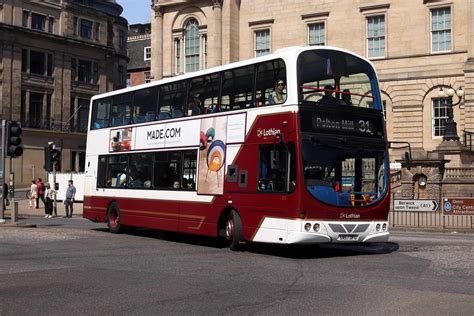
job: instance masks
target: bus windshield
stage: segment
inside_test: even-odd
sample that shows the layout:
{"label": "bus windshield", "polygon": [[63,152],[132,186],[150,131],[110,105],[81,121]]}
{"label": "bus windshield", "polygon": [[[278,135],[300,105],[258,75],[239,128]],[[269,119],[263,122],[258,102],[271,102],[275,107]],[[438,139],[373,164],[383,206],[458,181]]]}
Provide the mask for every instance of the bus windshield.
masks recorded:
{"label": "bus windshield", "polygon": [[353,55],[338,51],[321,49],[321,50],[306,51],[300,54],[298,61],[299,97],[301,101],[312,102],[326,106],[339,105],[360,107],[377,109],[381,109],[379,102],[376,102],[378,93],[377,90],[375,74],[371,65],[367,62]]}
{"label": "bus windshield", "polygon": [[306,186],[311,195],[319,200],[332,205],[341,206],[363,206],[371,204],[384,194],[386,182],[385,177],[385,148],[381,142],[378,147],[374,142],[369,146],[361,143],[356,146],[348,144],[335,138],[320,139],[316,141],[314,137],[304,138],[302,143],[304,176]]}

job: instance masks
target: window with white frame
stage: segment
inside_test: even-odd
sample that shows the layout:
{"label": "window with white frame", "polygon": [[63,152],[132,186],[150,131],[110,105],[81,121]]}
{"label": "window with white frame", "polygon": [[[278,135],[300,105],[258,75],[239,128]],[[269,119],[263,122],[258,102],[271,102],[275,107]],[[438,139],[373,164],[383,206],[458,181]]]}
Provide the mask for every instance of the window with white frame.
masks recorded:
{"label": "window with white frame", "polygon": [[254,49],[255,57],[263,56],[269,54],[270,52],[270,32],[269,28],[264,30],[256,30],[254,33],[255,40]]}
{"label": "window with white frame", "polygon": [[185,30],[185,71],[190,72],[199,71],[200,44],[200,38],[198,24],[197,20],[191,19],[186,23]]}
{"label": "window with white frame", "polygon": [[435,98],[436,99],[432,99],[432,112],[433,132],[433,136],[441,136],[445,135],[446,123],[448,116],[447,111],[448,109],[446,104],[443,99],[439,99]]}
{"label": "window with white frame", "polygon": [[203,35],[202,37],[203,43],[203,63],[204,69],[207,69],[208,65],[208,48],[207,35]]}
{"label": "window with white frame", "polygon": [[175,45],[174,50],[175,48],[175,74],[179,74],[181,70],[180,71],[181,59],[181,42],[179,38],[176,38],[174,41]]}
{"label": "window with white frame", "polygon": [[380,15],[378,16],[371,16],[367,17],[367,54],[368,58],[372,58],[383,57],[385,56],[385,15]]}
{"label": "window with white frame", "polygon": [[325,45],[325,25],[324,21],[319,23],[308,24],[308,43],[310,46],[317,45]]}
{"label": "window with white frame", "polygon": [[144,59],[145,61],[150,60],[151,60],[151,47],[145,47],[144,50]]}
{"label": "window with white frame", "polygon": [[151,81],[151,72],[144,72],[144,76],[145,80],[144,78],[145,83],[150,83]]}
{"label": "window with white frame", "polygon": [[431,9],[431,32],[432,52],[436,52],[451,51],[451,11],[449,7],[444,8]]}

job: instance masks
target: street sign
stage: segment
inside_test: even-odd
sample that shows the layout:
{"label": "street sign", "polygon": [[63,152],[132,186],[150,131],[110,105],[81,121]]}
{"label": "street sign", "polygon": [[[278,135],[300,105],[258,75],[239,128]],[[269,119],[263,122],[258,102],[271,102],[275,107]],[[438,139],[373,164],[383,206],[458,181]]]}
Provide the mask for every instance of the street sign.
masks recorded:
{"label": "street sign", "polygon": [[402,211],[425,212],[433,212],[437,211],[439,205],[438,201],[434,200],[418,200],[412,199],[414,200],[394,200],[394,211]]}
{"label": "street sign", "polygon": [[445,198],[443,201],[443,207],[444,215],[474,215],[474,199],[472,198]]}

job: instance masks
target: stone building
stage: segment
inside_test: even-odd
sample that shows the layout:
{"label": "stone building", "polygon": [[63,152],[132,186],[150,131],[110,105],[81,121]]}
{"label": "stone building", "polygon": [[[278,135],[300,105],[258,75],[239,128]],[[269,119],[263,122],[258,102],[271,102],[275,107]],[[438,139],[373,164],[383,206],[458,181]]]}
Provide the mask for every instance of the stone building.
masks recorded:
{"label": "stone building", "polygon": [[[47,0],[43,1],[23,0],[3,0],[0,4],[0,110],[1,119],[20,121],[23,128],[24,155],[12,161],[12,169],[15,173],[17,187],[27,185],[33,177],[47,177],[43,167],[44,154],[42,149],[52,140],[61,150],[61,171],[84,171],[86,135],[90,99],[93,95],[124,87],[127,63],[126,48],[127,21],[121,17],[122,7],[113,0],[104,1],[94,0]],[[6,175],[10,170],[8,160],[6,166]]]}
{"label": "stone building", "polygon": [[151,23],[145,24],[136,24],[130,25],[127,40],[127,49],[129,60],[127,70],[127,86],[135,86],[140,84],[147,83],[151,81],[150,65],[151,61],[151,35],[150,33]]}
{"label": "stone building", "polygon": [[[152,55],[151,70],[152,78],[157,79],[263,55],[287,46],[326,45],[344,48],[370,59],[377,69],[386,113],[389,140],[410,142],[414,155],[414,163],[419,166],[406,171],[402,180],[405,184],[403,192],[410,192],[406,196],[417,194],[418,179],[428,176],[428,187],[435,184],[439,188],[421,192],[431,198],[440,198],[441,184],[446,180],[444,168],[451,168],[451,174],[458,172],[456,168],[469,168],[473,162],[471,152],[465,145],[470,145],[462,141],[464,130],[474,132],[474,0],[396,0],[353,0],[349,1],[325,0],[304,1],[272,0],[154,0],[152,6]],[[454,107],[454,116],[461,141],[443,141],[448,113],[446,102],[438,96],[440,88],[445,89],[450,86],[458,89],[462,87],[465,94],[460,106]],[[444,191],[460,192],[456,176],[452,176],[445,186]],[[474,192],[472,169],[460,187]],[[400,152],[393,151],[392,162],[400,157]]]}

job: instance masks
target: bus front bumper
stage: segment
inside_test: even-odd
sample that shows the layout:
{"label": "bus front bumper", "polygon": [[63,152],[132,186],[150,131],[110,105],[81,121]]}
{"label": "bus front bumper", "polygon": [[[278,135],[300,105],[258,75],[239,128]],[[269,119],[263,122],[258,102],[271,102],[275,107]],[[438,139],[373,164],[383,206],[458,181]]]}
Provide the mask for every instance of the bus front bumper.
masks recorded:
{"label": "bus front bumper", "polygon": [[288,244],[337,243],[357,243],[380,242],[385,242],[389,240],[388,222],[382,221],[318,221],[295,220],[271,218],[265,218],[251,241],[258,242]]}

